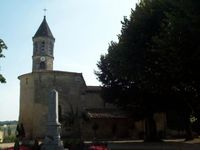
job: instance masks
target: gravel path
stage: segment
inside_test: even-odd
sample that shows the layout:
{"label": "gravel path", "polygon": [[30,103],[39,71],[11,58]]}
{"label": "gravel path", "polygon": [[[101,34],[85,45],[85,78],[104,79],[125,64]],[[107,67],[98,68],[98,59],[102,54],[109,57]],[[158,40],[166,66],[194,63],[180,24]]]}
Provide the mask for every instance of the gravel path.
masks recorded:
{"label": "gravel path", "polygon": [[3,148],[13,147],[14,145],[14,143],[2,143],[0,144],[0,148],[4,149]]}

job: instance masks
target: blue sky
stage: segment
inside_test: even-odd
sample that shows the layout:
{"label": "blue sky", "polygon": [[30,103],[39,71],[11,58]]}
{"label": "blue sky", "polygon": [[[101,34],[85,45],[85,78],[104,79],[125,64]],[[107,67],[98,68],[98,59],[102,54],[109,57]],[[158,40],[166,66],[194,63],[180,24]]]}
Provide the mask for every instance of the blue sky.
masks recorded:
{"label": "blue sky", "polygon": [[87,85],[100,85],[94,74],[94,70],[96,70],[96,64],[99,59],[101,54],[106,54],[108,46],[111,40],[117,41],[117,35],[120,34],[121,26],[121,22],[124,16],[129,16],[132,8],[134,9],[135,5],[138,0],[23,0],[1,0],[0,13],[1,18],[0,25],[0,38],[4,40],[8,47],[8,50],[4,51],[6,58],[4,59],[0,59],[0,73],[4,75],[7,80],[7,84],[0,84],[0,121],[5,120],[18,120],[19,108],[19,88],[20,88],[18,76],[32,71],[32,57],[33,47],[32,38],[37,30],[43,19],[44,14],[43,9],[47,9],[46,15],[47,21],[56,40],[54,47],[54,70],[59,70],[82,73]]}

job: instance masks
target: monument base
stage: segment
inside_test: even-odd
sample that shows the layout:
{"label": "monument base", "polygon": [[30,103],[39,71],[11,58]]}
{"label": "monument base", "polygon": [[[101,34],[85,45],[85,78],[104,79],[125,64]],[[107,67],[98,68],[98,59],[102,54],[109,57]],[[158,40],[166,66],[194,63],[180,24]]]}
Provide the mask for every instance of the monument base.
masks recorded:
{"label": "monument base", "polygon": [[44,144],[43,146],[42,144],[41,150],[63,150],[67,150],[63,148],[65,147],[61,144],[62,145],[48,144],[49,145]]}
{"label": "monument base", "polygon": [[64,150],[63,142],[61,140],[59,135],[55,136],[46,136],[44,140],[44,142],[41,148],[41,150]]}

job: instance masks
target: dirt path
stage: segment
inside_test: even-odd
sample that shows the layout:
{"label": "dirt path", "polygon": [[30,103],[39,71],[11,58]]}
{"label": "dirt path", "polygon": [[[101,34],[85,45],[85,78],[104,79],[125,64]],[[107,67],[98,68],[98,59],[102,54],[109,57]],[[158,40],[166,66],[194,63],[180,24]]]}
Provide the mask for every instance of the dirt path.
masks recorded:
{"label": "dirt path", "polygon": [[0,148],[5,149],[3,148],[13,147],[14,145],[14,143],[1,143],[0,146]]}

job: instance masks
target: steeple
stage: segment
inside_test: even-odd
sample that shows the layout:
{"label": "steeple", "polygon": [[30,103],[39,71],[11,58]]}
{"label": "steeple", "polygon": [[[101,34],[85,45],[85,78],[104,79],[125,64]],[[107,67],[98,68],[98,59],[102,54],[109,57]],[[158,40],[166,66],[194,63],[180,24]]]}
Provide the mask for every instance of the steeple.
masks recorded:
{"label": "steeple", "polygon": [[33,37],[32,39],[33,41],[33,54],[32,58],[33,60],[33,64],[32,71],[38,71],[53,70],[53,59],[54,61],[53,53],[55,38],[54,38],[52,33],[50,29],[46,20],[46,16],[44,16],[44,18],[37,31]]}
{"label": "steeple", "polygon": [[40,37],[48,37],[54,39],[53,35],[50,29],[46,20],[46,16],[44,16],[44,18],[41,24],[38,29],[33,38]]}

